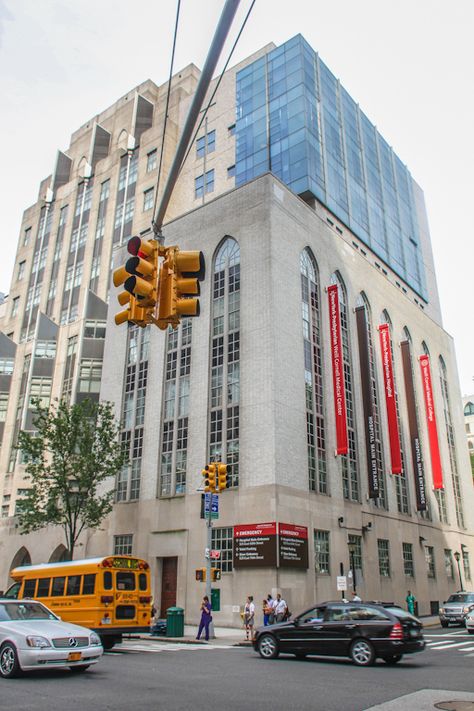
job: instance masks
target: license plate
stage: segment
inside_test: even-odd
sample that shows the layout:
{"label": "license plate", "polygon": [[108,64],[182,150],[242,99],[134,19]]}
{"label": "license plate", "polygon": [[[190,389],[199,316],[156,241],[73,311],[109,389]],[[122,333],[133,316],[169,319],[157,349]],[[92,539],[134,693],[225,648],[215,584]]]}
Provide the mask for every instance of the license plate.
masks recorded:
{"label": "license plate", "polygon": [[417,630],[410,630],[410,636],[413,637],[418,637],[420,636],[420,632]]}
{"label": "license plate", "polygon": [[111,624],[111,618],[102,618],[101,623],[104,624]]}
{"label": "license plate", "polygon": [[68,661],[79,661],[82,657],[81,653],[79,652],[70,652],[68,656]]}

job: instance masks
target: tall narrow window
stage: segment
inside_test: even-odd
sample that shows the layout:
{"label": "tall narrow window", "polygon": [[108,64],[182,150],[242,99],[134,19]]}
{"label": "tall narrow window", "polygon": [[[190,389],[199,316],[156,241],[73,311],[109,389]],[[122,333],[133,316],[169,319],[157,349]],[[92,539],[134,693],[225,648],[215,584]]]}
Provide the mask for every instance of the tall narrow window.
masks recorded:
{"label": "tall narrow window", "polygon": [[454,431],[452,420],[446,367],[443,358],[439,357],[439,368],[440,382],[443,401],[444,417],[452,477],[454,494],[454,499],[457,523],[460,528],[465,528],[463,508],[461,486],[458,468]]}
{"label": "tall narrow window", "polygon": [[326,452],[323,390],[321,339],[321,325],[319,280],[314,262],[308,248],[301,253],[300,263],[302,296],[302,309],[306,411],[306,420],[308,459],[309,489],[324,494],[328,493]]}
{"label": "tall narrow window", "polygon": [[187,318],[182,321],[180,328],[173,330],[170,326],[167,337],[164,385],[161,443],[161,460],[159,484],[159,496],[172,496],[186,493],[187,456],[191,359],[192,318]]}
{"label": "tall narrow window", "polygon": [[365,321],[367,332],[368,355],[369,371],[373,417],[373,432],[375,448],[375,456],[378,476],[379,488],[379,497],[373,500],[376,505],[388,510],[388,503],[383,456],[382,438],[380,416],[379,399],[372,330],[371,314],[369,304],[365,294],[362,291],[357,301],[357,306],[365,308]]}
{"label": "tall narrow window", "polygon": [[220,247],[215,258],[213,276],[211,363],[209,449],[210,461],[226,461],[232,487],[239,486],[239,420],[240,382],[240,250],[237,242],[228,236]]}
{"label": "tall narrow window", "polygon": [[331,284],[337,284],[339,297],[343,362],[347,417],[348,441],[348,455],[341,455],[343,492],[344,498],[354,501],[360,501],[358,467],[354,405],[353,379],[352,372],[352,362],[349,333],[348,312],[345,289],[339,274],[333,274],[331,278]]}
{"label": "tall narrow window", "polygon": [[121,444],[129,459],[128,463],[117,476],[116,485],[116,501],[138,500],[140,496],[141,469],[143,450],[144,424],[144,414],[148,369],[149,329],[141,329],[131,324],[128,329],[127,348],[127,359],[125,367],[125,379],[122,403]]}

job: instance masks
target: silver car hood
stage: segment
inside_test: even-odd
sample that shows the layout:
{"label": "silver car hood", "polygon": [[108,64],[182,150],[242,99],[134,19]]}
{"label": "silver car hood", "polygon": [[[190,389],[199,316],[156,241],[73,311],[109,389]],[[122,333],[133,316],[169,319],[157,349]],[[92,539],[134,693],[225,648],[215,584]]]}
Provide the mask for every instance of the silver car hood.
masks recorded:
{"label": "silver car hood", "polygon": [[28,621],[14,620],[6,622],[0,622],[0,631],[8,634],[9,631],[14,634],[43,636],[48,638],[52,638],[72,636],[90,636],[91,630],[78,625],[73,624],[59,620],[34,620]]}

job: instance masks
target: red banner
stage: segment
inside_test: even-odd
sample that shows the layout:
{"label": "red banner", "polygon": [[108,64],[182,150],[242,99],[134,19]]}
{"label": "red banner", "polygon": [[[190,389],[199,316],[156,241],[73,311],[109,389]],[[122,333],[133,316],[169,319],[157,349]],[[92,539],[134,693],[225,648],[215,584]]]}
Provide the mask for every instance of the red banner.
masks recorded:
{"label": "red banner", "polygon": [[332,370],[333,376],[333,388],[335,411],[336,433],[336,454],[347,454],[348,450],[348,442],[345,395],[343,358],[342,353],[342,346],[338,289],[338,285],[332,285],[327,288],[328,293],[331,347]]}
{"label": "red banner", "polygon": [[389,324],[383,324],[379,326],[379,334],[382,357],[386,407],[390,444],[391,466],[391,470],[393,474],[402,474],[402,469],[401,445],[397,413],[396,397],[393,370],[393,359],[390,338],[390,333]]}
{"label": "red banner", "polygon": [[444,488],[438,437],[431,376],[430,363],[428,355],[424,355],[419,358],[423,387],[424,398],[426,413],[432,470],[433,484],[435,489],[442,489]]}

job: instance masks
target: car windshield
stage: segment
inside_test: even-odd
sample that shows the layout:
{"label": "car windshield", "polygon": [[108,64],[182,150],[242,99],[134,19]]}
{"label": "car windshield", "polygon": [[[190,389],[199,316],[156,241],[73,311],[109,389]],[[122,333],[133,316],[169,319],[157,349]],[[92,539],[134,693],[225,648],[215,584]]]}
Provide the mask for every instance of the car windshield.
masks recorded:
{"label": "car windshield", "polygon": [[58,618],[48,609],[39,603],[31,602],[27,602],[23,603],[0,603],[0,622],[11,621],[48,620],[57,620]]}
{"label": "car windshield", "polygon": [[474,594],[454,594],[449,597],[449,598],[447,602],[450,603],[464,603],[468,602],[470,603],[474,603]]}

